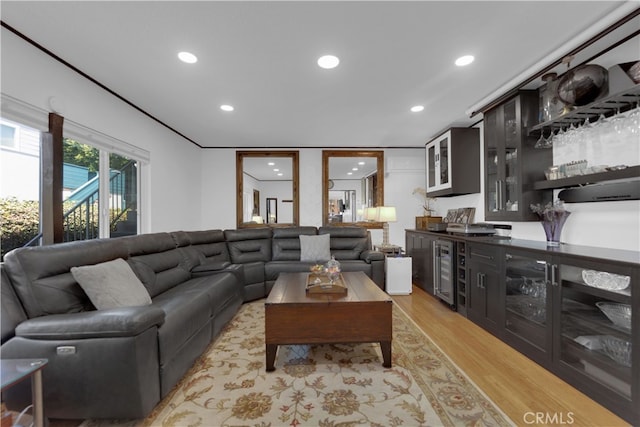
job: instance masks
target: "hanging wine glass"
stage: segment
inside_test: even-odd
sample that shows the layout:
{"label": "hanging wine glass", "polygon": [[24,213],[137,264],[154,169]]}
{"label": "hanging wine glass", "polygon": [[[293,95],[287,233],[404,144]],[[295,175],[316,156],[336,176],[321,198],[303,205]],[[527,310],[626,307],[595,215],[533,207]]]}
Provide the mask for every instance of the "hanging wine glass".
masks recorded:
{"label": "hanging wine glass", "polygon": [[557,135],[557,131],[555,134],[553,130],[552,130],[550,134],[546,139],[546,143],[545,148],[550,148],[555,144]]}
{"label": "hanging wine glass", "polygon": [[635,108],[628,113],[627,117],[629,132],[634,135],[640,134],[640,102],[638,102]]}
{"label": "hanging wine glass", "polygon": [[601,113],[598,118],[593,124],[594,128],[602,129],[603,127],[607,127],[609,123],[609,121],[604,114],[605,113]]}
{"label": "hanging wine glass", "polygon": [[616,113],[609,121],[610,126],[616,134],[620,135],[623,132],[625,119],[620,113],[620,109],[618,108],[617,107]]}
{"label": "hanging wine glass", "polygon": [[553,144],[556,146],[562,146],[564,145],[566,141],[566,131],[561,127],[554,137]]}
{"label": "hanging wine glass", "polygon": [[582,140],[586,140],[592,137],[592,132],[594,127],[591,123],[589,117],[586,117],[583,123],[577,127],[575,142],[581,142]]}
{"label": "hanging wine glass", "polygon": [[564,142],[566,145],[575,143],[577,139],[577,129],[575,126],[574,122],[572,122],[569,128],[566,132],[565,136],[565,140]]}
{"label": "hanging wine glass", "polygon": [[547,143],[547,141],[544,135],[544,130],[545,129],[541,130],[540,136],[534,145],[534,148],[538,149],[539,148],[545,148]]}

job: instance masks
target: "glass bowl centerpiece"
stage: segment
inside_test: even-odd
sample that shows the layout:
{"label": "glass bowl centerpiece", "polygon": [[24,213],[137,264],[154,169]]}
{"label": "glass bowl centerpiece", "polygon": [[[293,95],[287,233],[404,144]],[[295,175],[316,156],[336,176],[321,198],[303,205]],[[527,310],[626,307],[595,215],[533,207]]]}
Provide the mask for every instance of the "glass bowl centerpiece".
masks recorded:
{"label": "glass bowl centerpiece", "polygon": [[337,280],[339,276],[341,271],[341,266],[340,264],[333,255],[330,260],[326,263],[325,267],[325,271],[329,279],[331,284],[332,284]]}

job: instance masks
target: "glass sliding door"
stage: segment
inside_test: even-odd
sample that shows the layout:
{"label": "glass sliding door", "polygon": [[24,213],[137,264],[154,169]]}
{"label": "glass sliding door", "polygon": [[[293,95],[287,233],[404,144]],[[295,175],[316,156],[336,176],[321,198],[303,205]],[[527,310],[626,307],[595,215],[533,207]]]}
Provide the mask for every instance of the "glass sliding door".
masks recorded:
{"label": "glass sliding door", "polygon": [[68,241],[134,235],[138,233],[138,162],[130,158],[93,147],[65,137],[64,146],[63,192],[64,202],[64,240]]}
{"label": "glass sliding door", "polygon": [[100,151],[96,148],[69,138],[65,138],[63,144],[63,217],[64,241],[87,240],[99,237],[99,225],[100,221],[99,208],[100,204],[99,199],[100,185],[99,181],[100,157]]}
{"label": "glass sliding door", "polygon": [[110,152],[109,157],[109,237],[115,237],[138,234],[138,162],[130,158],[115,154]]}

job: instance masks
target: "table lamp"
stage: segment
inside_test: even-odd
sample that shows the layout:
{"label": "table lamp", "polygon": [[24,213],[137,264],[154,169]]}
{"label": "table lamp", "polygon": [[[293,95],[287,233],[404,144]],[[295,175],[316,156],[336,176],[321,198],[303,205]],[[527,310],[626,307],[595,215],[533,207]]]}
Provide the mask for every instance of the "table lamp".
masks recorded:
{"label": "table lamp", "polygon": [[396,208],[389,206],[380,206],[376,208],[376,220],[383,223],[383,239],[382,246],[389,246],[388,233],[389,235],[389,229],[388,222],[397,222],[396,212]]}
{"label": "table lamp", "polygon": [[368,207],[364,209],[364,219],[367,221],[376,221],[377,215],[377,208],[375,207]]}

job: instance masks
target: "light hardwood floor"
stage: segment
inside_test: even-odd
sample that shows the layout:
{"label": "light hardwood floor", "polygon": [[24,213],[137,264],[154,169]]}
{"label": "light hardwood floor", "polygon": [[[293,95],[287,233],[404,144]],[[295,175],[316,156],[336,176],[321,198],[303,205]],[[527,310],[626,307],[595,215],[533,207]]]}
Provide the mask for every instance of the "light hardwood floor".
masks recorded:
{"label": "light hardwood floor", "polygon": [[628,423],[540,366],[456,312],[452,310],[418,287],[414,286],[412,294],[407,296],[393,295],[392,300],[415,321],[422,329],[468,376],[489,397],[519,426],[537,426],[550,424],[535,424],[535,413],[543,413],[547,420],[558,420],[554,425],[593,426],[628,426]]}

